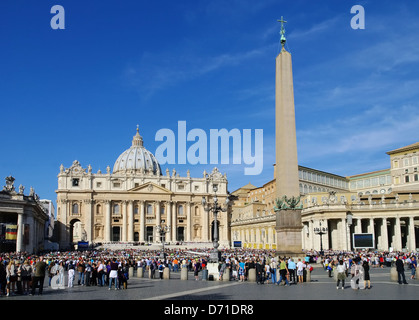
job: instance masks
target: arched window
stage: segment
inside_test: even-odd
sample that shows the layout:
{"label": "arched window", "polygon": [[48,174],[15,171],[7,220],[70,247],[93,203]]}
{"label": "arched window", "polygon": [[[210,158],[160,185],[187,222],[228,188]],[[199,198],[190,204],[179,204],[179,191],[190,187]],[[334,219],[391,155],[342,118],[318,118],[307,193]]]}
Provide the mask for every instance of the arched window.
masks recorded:
{"label": "arched window", "polygon": [[151,204],[147,204],[146,214],[147,213],[149,215],[153,214],[153,208]]}
{"label": "arched window", "polygon": [[96,214],[98,214],[98,215],[102,213],[102,209],[100,204],[99,203],[96,207]]}
{"label": "arched window", "polygon": [[76,203],[75,202],[72,206],[72,214],[78,214],[79,212],[79,205]]}
{"label": "arched window", "polygon": [[179,205],[178,210],[178,215],[183,215],[184,211],[183,210],[183,205]]}

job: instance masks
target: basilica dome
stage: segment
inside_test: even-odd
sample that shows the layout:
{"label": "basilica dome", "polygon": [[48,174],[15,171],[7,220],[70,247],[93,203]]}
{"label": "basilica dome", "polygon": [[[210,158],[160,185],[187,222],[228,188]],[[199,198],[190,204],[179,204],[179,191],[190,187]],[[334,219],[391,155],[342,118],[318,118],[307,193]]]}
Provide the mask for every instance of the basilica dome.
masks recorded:
{"label": "basilica dome", "polygon": [[140,173],[151,173],[155,175],[160,175],[161,173],[160,166],[156,158],[151,152],[144,148],[143,144],[143,140],[139,133],[139,130],[137,126],[137,131],[135,136],[133,138],[131,147],[123,152],[117,159],[114,165],[113,169],[113,173],[131,172]]}

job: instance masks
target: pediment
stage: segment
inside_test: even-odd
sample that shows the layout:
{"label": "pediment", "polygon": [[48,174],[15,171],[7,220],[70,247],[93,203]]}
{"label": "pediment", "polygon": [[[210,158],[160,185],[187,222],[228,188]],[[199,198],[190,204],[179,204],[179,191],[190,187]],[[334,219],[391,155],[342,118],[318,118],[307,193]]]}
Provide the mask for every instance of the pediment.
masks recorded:
{"label": "pediment", "polygon": [[151,182],[148,182],[141,185],[128,190],[128,192],[136,193],[140,193],[159,194],[169,194],[173,193],[169,190],[163,187]]}

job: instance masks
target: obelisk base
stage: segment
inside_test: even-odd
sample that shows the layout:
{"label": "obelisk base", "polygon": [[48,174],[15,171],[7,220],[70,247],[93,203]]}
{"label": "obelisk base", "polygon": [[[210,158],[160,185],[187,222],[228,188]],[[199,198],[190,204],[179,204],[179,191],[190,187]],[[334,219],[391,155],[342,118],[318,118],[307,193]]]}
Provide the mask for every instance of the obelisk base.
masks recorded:
{"label": "obelisk base", "polygon": [[301,209],[287,209],[283,210],[276,211],[276,224],[277,246],[277,252],[279,256],[296,257],[300,257],[304,256],[302,249],[302,238],[301,233],[302,229],[301,214]]}

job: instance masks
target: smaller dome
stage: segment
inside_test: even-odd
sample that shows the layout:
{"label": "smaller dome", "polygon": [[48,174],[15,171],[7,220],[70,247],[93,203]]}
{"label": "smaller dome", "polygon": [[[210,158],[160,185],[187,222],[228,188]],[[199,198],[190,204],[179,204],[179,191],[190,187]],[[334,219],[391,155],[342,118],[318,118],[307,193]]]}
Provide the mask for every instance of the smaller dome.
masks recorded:
{"label": "smaller dome", "polygon": [[151,172],[156,175],[160,175],[161,173],[160,165],[155,157],[151,152],[144,148],[143,144],[143,140],[139,133],[138,125],[136,134],[133,138],[131,147],[123,152],[117,159],[114,165],[113,169],[113,173],[132,171],[139,173],[149,173]]}

